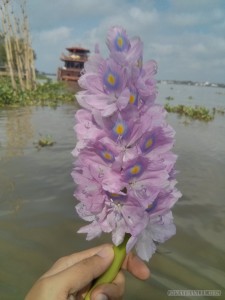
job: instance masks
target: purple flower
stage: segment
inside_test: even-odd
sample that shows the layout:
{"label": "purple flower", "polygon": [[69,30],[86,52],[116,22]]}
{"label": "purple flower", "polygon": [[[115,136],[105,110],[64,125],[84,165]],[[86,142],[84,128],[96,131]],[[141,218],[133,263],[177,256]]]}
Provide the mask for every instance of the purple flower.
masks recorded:
{"label": "purple flower", "polygon": [[111,52],[116,51],[121,52],[125,52],[127,53],[130,48],[130,42],[128,38],[127,34],[124,28],[114,26],[109,30],[106,43],[108,47]]}
{"label": "purple flower", "polygon": [[77,232],[86,233],[88,241],[104,233],[112,233],[112,240],[115,245],[119,245],[123,242],[125,234],[129,234],[130,238],[127,244],[127,252],[135,247],[139,256],[147,261],[156,250],[155,242],[162,243],[175,233],[171,209],[181,195],[176,188],[176,176],[175,164],[177,157],[172,151],[175,133],[173,129],[166,121],[166,112],[163,107],[155,103],[157,92],[154,76],[157,70],[157,64],[152,60],[143,64],[143,45],[140,38],[129,38],[125,30],[121,27],[112,27],[109,31],[107,38],[107,44],[109,51],[109,58],[104,59],[97,48],[95,54],[86,62],[83,74],[79,79],[79,83],[82,89],[77,95],[77,101],[82,107],[76,114],[76,123],[74,127],[77,138],[77,144],[72,153],[76,158],[72,174],[73,179],[77,186],[74,195],[79,202],[76,206],[76,210],[79,216],[89,223]]}
{"label": "purple flower", "polygon": [[[90,59],[90,67],[88,61],[85,65],[85,72],[83,76],[79,79],[79,83],[85,90],[77,93],[76,97],[79,104],[83,107],[90,110],[96,109],[100,111],[103,116],[106,117],[111,115],[117,110],[121,111],[128,105],[130,97],[129,89],[126,85],[126,76],[124,68],[117,64],[111,59],[106,60],[100,59],[97,55],[100,67],[97,67]],[[90,72],[86,71],[90,69]]]}
{"label": "purple flower", "polygon": [[176,228],[173,222],[173,216],[171,211],[162,216],[159,216],[155,218],[149,218],[148,224],[142,232],[137,236],[132,236],[129,240],[127,246],[127,253],[135,246],[137,252],[140,257],[144,260],[148,261],[155,252],[156,250],[156,242],[161,243],[165,242],[167,240],[171,237],[176,234]]}
{"label": "purple flower", "polygon": [[[75,207],[79,215],[84,219],[88,219],[93,222],[90,225],[82,227],[78,232],[87,233],[89,236],[89,240],[99,235],[103,232],[112,232],[112,239],[115,245],[119,245],[123,241],[125,233],[129,233],[132,235],[136,236],[140,234],[147,224],[148,218],[138,201],[133,198],[124,196],[123,194],[107,193],[106,194],[103,210],[99,214],[91,215],[89,210],[86,206],[82,206],[81,210],[81,202]],[[133,212],[137,212],[134,214]]]}
{"label": "purple flower", "polygon": [[149,131],[147,131],[143,134],[138,143],[139,148],[141,153],[146,156],[151,157],[155,156],[153,155],[158,155],[162,153],[168,152],[173,147],[174,141],[174,135],[175,133],[173,129],[168,125],[166,126],[156,127]]}
{"label": "purple flower", "polygon": [[142,157],[138,157],[130,161],[126,161],[123,165],[122,177],[124,182],[128,182],[126,186],[128,190],[130,195],[134,196],[143,206],[143,201],[150,200],[148,201],[153,201],[155,196],[159,193],[160,189],[164,188],[168,183],[168,174],[165,165],[160,161],[151,161],[146,158]]}
{"label": "purple flower", "polygon": [[114,62],[114,60],[110,59],[108,60],[107,60],[102,69],[99,73],[99,75],[101,78],[103,87],[106,94],[108,94],[112,93],[117,96],[125,87],[126,82],[126,78],[125,73],[123,68]]}
{"label": "purple flower", "polygon": [[75,148],[72,153],[75,156],[79,155],[80,151],[86,147],[90,143],[94,141],[99,139],[100,137],[104,136],[105,132],[95,125],[92,115],[88,110],[81,109],[77,111],[76,116],[76,120],[77,124],[74,127],[78,141]]}
{"label": "purple flower", "polygon": [[126,32],[122,27],[118,27],[114,26],[109,30],[107,38],[107,45],[110,51],[110,57],[116,62],[120,65],[125,67],[125,69],[129,67],[131,72],[135,70],[132,69],[135,68],[141,69],[142,65],[143,49],[143,44],[140,38],[135,38],[129,39]]}

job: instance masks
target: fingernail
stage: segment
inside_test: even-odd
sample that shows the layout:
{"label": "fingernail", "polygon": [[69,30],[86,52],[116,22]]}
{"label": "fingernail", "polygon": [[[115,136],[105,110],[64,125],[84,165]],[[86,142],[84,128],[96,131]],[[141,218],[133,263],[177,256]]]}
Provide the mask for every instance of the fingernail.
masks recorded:
{"label": "fingernail", "polygon": [[113,257],[114,254],[113,249],[112,247],[107,246],[103,248],[97,253],[98,255],[99,256],[103,258],[112,257]]}
{"label": "fingernail", "polygon": [[108,297],[106,295],[102,294],[98,294],[95,299],[96,300],[108,300]]}

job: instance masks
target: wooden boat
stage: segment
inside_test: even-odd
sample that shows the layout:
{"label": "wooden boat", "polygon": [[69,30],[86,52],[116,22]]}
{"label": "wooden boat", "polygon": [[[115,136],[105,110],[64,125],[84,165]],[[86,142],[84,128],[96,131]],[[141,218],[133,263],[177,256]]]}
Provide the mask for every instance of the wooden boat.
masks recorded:
{"label": "wooden boat", "polygon": [[65,49],[69,52],[66,55],[64,54],[61,55],[60,59],[64,62],[64,66],[58,68],[57,77],[58,81],[63,81],[67,83],[69,87],[73,89],[77,89],[78,88],[78,84],[77,82],[80,76],[81,76],[81,72],[84,67],[84,63],[88,60],[88,55],[90,52],[89,50],[81,47],[69,47]]}

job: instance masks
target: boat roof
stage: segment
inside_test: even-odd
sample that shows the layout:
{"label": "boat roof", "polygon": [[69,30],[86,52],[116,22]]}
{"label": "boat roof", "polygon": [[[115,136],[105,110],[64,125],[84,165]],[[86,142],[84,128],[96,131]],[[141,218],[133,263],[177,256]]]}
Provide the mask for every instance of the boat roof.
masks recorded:
{"label": "boat roof", "polygon": [[90,51],[91,50],[78,46],[73,46],[65,48],[70,52],[77,53],[89,53]]}
{"label": "boat roof", "polygon": [[72,61],[77,62],[85,62],[88,60],[84,59],[75,58],[67,57],[60,57],[60,60],[63,61],[69,61],[74,62]]}

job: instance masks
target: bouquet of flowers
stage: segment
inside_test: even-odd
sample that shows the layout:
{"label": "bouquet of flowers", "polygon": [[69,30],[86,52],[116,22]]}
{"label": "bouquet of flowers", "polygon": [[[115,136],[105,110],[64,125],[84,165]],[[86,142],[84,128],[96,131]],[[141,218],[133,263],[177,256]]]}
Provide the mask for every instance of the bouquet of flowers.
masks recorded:
{"label": "bouquet of flowers", "polygon": [[108,32],[106,44],[109,50],[109,57],[105,59],[101,55],[97,46],[95,52],[85,64],[83,73],[79,80],[79,84],[82,89],[76,96],[78,102],[82,108],[76,112],[75,117],[76,121],[75,130],[78,142],[72,153],[76,158],[73,169],[72,176],[77,186],[74,195],[79,202],[76,206],[76,210],[79,216],[90,224],[79,229],[78,233],[86,233],[88,241],[104,233],[112,233],[112,241],[115,246],[115,260],[119,269],[125,254],[135,247],[138,256],[144,260],[148,261],[156,250],[156,243],[162,243],[175,234],[176,229],[173,220],[171,209],[181,195],[176,188],[175,171],[174,167],[177,157],[172,151],[175,132],[165,119],[166,113],[163,107],[155,102],[157,92],[155,76],[157,69],[157,64],[153,59],[143,64],[143,44],[139,37],[129,38],[125,30],[120,27],[112,27]]}

